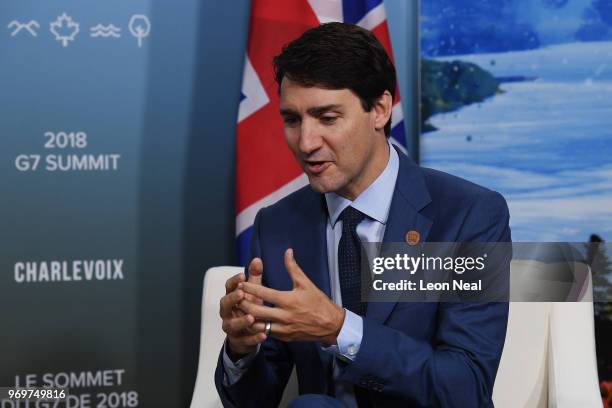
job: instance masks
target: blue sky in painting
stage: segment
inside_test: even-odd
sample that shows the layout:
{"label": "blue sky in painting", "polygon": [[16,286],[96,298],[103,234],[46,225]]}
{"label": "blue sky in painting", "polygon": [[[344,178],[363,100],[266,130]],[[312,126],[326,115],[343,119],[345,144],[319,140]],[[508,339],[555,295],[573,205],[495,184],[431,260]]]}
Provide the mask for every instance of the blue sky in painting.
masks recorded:
{"label": "blue sky in painting", "polygon": [[612,0],[442,0],[432,1],[421,1],[421,25],[422,53],[427,56],[458,55],[535,49],[541,46],[579,41],[593,41],[612,40]]}

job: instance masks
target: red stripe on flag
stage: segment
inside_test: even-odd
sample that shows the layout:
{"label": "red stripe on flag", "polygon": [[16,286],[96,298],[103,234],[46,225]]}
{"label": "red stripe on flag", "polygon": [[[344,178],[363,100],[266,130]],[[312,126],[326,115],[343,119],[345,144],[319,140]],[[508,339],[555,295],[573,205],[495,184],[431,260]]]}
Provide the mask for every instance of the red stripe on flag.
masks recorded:
{"label": "red stripe on flag", "polygon": [[240,123],[238,133],[240,138],[237,154],[237,183],[238,189],[236,197],[236,208],[238,213],[250,205],[273,192],[297,177],[302,173],[293,156],[285,143],[282,124],[279,117],[277,100],[273,100],[269,104],[256,113]]}
{"label": "red stripe on flag", "polygon": [[284,140],[283,126],[278,111],[279,102],[272,64],[272,57],[281,52],[282,46],[301,35],[304,31],[319,24],[317,18],[306,0],[254,0],[252,6],[247,54],[270,100],[269,103],[239,123],[237,130],[237,174],[236,209],[237,213],[278,189],[301,174],[301,170],[295,161]]}
{"label": "red stripe on flag", "polygon": [[[384,22],[376,26],[372,31],[377,38],[381,43],[388,55],[392,62],[394,62],[394,58],[392,50],[390,37],[388,27],[386,20]],[[397,82],[396,85],[394,103],[396,103],[400,100],[399,95],[399,88]]]}
{"label": "red stripe on flag", "polygon": [[390,58],[392,62],[394,61],[389,33],[387,23],[386,21],[385,21],[375,27],[371,31],[377,38],[384,48]]}

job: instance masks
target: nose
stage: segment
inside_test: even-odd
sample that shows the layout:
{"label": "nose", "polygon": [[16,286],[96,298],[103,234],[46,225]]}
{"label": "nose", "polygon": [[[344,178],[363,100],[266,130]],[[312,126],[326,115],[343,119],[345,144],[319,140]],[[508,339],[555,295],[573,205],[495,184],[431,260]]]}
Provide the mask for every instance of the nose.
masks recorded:
{"label": "nose", "polygon": [[303,120],[301,125],[299,141],[299,148],[301,152],[306,155],[309,155],[313,153],[317,150],[322,147],[323,143],[323,138],[317,125],[314,121],[310,120]]}

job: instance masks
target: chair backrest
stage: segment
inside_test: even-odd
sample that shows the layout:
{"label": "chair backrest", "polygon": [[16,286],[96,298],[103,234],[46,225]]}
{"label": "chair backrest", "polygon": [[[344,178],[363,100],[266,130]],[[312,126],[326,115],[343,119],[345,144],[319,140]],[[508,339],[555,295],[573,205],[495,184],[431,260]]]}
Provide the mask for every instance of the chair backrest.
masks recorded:
{"label": "chair backrest", "polygon": [[192,408],[221,408],[222,406],[214,384],[214,374],[218,358],[225,336],[221,328],[222,321],[219,315],[219,301],[225,293],[225,282],[232,276],[244,270],[240,267],[223,266],[209,269],[204,276],[203,290],[201,330],[199,359],[197,376],[191,403]]}
{"label": "chair backrest", "polygon": [[546,302],[520,303],[510,303],[508,325],[504,349],[494,385],[493,400],[496,408],[516,407],[527,408],[543,408],[548,407],[548,384],[549,324],[551,308],[551,304]]}
{"label": "chair backrest", "polygon": [[[551,302],[510,302],[509,319],[504,349],[494,386],[493,399],[496,408],[522,407],[527,408],[562,407],[597,407],[602,405],[599,393],[594,337],[593,303],[587,300],[592,300],[592,282],[588,273],[582,297],[586,301],[565,303]],[[521,271],[515,269],[534,266],[512,261],[512,277],[521,276]]]}

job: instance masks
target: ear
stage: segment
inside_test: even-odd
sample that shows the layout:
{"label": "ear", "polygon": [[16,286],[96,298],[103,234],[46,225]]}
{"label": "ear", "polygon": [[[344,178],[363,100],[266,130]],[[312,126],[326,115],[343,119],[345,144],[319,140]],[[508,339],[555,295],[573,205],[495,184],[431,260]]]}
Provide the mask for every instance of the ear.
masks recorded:
{"label": "ear", "polygon": [[376,100],[373,107],[374,117],[374,126],[377,131],[382,130],[386,124],[391,116],[392,108],[392,97],[389,91],[385,90],[383,94]]}

